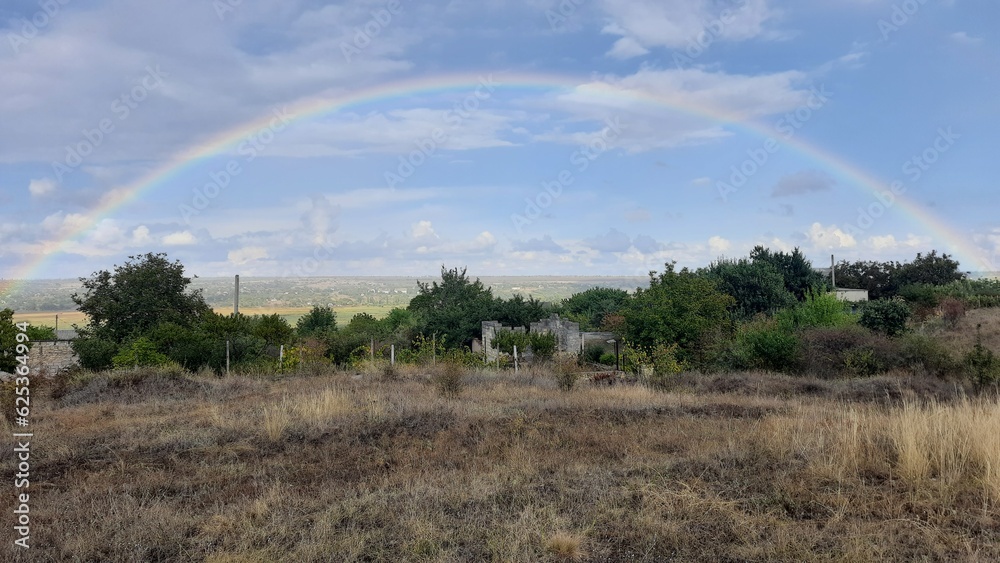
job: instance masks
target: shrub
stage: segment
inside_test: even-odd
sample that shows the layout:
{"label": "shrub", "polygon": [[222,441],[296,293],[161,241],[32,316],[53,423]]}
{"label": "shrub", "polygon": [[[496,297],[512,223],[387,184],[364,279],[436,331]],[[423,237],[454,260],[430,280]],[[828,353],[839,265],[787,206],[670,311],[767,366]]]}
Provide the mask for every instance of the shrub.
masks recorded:
{"label": "shrub", "polygon": [[608,366],[612,366],[617,364],[617,357],[612,353],[602,353],[599,358],[598,363]]}
{"label": "shrub", "polygon": [[802,369],[805,375],[828,379],[844,376],[870,375],[884,372],[901,365],[901,355],[899,342],[881,334],[874,333],[862,327],[856,326],[847,327],[825,327],[808,329],[801,332]]}
{"label": "shrub", "polygon": [[554,374],[557,385],[562,391],[571,391],[575,386],[579,376],[579,366],[575,361],[563,360],[556,363],[554,367]]}
{"label": "shrub", "polygon": [[937,341],[927,336],[918,334],[907,334],[901,340],[901,363],[904,367],[921,371],[925,374],[937,377],[945,377],[959,371],[960,365],[946,347]]}
{"label": "shrub", "polygon": [[596,363],[604,363],[603,358],[608,354],[605,354],[603,346],[596,344],[589,344],[585,346],[583,353],[583,359],[585,362]]}
{"label": "shrub", "polygon": [[669,346],[660,343],[650,354],[650,359],[653,367],[652,374],[648,380],[649,384],[654,387],[663,389],[668,387],[676,375],[684,371],[684,364],[678,358],[679,347],[676,343]]}
{"label": "shrub", "polygon": [[554,334],[546,332],[547,333],[530,333],[530,348],[535,358],[541,360],[547,360],[552,358],[555,352],[556,346],[556,338]]}
{"label": "shrub", "polygon": [[849,304],[839,300],[834,293],[813,293],[795,307],[783,310],[776,315],[779,325],[787,331],[802,328],[825,327],[841,327],[853,324],[857,321],[848,311]]}
{"label": "shrub", "polygon": [[117,353],[118,347],[116,343],[109,340],[98,338],[80,338],[72,342],[71,346],[79,361],[80,366],[85,369],[93,371],[99,371],[109,369],[114,366],[113,359]]}
{"label": "shrub", "polygon": [[934,286],[926,284],[911,284],[902,287],[899,291],[898,295],[908,303],[916,307],[932,309],[939,305],[940,299],[938,292]]}
{"label": "shrub", "polygon": [[869,302],[863,307],[859,323],[870,330],[891,336],[895,336],[905,332],[907,322],[911,314],[910,308],[902,300],[894,299],[892,300],[881,300]]}
{"label": "shrub", "polygon": [[995,383],[1000,375],[1000,363],[997,359],[992,351],[984,346],[982,342],[981,325],[977,325],[977,333],[976,342],[972,350],[966,354],[964,364],[965,362],[966,372],[978,387],[981,388]]}
{"label": "shrub", "polygon": [[800,343],[798,338],[793,332],[782,327],[780,323],[772,321],[760,321],[744,325],[738,331],[732,347],[728,362],[730,368],[739,370],[758,369],[778,372],[791,373],[798,370],[801,358]]}
{"label": "shrub", "polygon": [[946,324],[952,329],[956,328],[961,319],[965,317],[966,313],[965,303],[953,297],[946,297],[941,302],[941,309],[942,317]]}
{"label": "shrub", "polygon": [[465,369],[463,365],[459,363],[451,361],[443,361],[436,365],[432,375],[432,382],[442,396],[448,398],[455,398],[459,396],[464,388]]}
{"label": "shrub", "polygon": [[867,347],[861,347],[848,349],[844,355],[844,367],[848,375],[859,377],[870,377],[889,371],[882,359],[877,355],[874,349]]}

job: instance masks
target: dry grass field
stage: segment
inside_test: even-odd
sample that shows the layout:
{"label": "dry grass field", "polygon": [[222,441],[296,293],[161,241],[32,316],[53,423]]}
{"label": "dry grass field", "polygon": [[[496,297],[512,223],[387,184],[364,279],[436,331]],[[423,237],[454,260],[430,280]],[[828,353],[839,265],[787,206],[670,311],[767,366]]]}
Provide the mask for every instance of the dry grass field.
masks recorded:
{"label": "dry grass field", "polygon": [[[281,379],[190,377],[168,372],[138,372],[89,376],[35,390],[31,478],[32,549],[26,553],[5,545],[5,561],[643,561],[1000,560],[1000,407],[995,399],[965,398],[954,384],[903,377],[831,382],[759,374],[681,377],[668,393],[637,385],[600,386],[584,383],[566,393],[545,373],[466,373],[460,395],[445,399],[434,384],[455,371],[406,367],[390,376],[318,370]],[[0,497],[3,513],[12,513],[13,489]],[[10,449],[0,464],[6,476],[15,473]]]}

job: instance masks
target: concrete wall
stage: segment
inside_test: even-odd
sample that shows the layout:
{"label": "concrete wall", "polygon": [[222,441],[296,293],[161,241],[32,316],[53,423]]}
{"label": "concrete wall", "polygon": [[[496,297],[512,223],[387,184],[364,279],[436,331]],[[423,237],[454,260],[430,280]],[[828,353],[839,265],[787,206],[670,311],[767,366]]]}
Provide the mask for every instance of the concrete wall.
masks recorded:
{"label": "concrete wall", "polygon": [[[529,333],[553,333],[556,337],[556,354],[576,354],[582,349],[582,334],[579,329],[579,324],[561,318],[557,315],[552,315],[551,317],[531,324]],[[525,332],[524,327],[503,327],[499,321],[482,321],[482,345],[488,362],[495,361],[500,352],[490,346],[492,339],[502,330],[511,330],[515,332]]]}
{"label": "concrete wall", "polygon": [[867,289],[854,289],[838,288],[834,290],[837,298],[842,301],[853,302],[865,302],[869,300],[869,294]]}
{"label": "concrete wall", "polygon": [[60,371],[77,365],[78,360],[71,347],[72,342],[67,340],[33,342],[29,356],[29,368],[33,377],[53,377]]}

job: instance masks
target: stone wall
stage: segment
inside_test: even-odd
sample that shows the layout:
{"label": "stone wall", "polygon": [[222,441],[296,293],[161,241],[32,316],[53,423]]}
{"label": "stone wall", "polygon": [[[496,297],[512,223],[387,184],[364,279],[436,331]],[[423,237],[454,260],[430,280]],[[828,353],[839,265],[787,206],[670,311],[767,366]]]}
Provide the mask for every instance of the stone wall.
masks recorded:
{"label": "stone wall", "polygon": [[[553,333],[556,337],[556,354],[577,354],[582,348],[582,338],[578,323],[562,319],[557,315],[553,315],[549,318],[530,324],[530,333]],[[496,361],[499,351],[490,346],[493,338],[502,330],[511,330],[515,332],[525,332],[524,327],[503,327],[499,321],[482,321],[482,345],[488,362]]]}
{"label": "stone wall", "polygon": [[541,320],[530,324],[530,332],[535,333],[553,333],[556,337],[556,350],[557,354],[575,354],[581,350],[581,335],[579,323],[566,320],[559,317],[559,315],[553,314],[550,318]]}
{"label": "stone wall", "polygon": [[73,342],[66,340],[58,341],[44,341],[32,343],[29,358],[29,365],[32,376],[37,377],[53,377],[61,370],[77,365],[78,359],[70,346]]}

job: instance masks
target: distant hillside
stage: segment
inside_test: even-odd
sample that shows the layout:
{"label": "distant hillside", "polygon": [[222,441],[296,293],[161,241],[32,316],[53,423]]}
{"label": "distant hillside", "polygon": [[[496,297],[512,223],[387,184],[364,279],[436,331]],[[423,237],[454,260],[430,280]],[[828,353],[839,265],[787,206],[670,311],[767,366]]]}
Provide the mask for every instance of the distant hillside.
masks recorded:
{"label": "distant hillside", "polygon": [[[251,308],[268,307],[310,307],[315,305],[344,306],[372,305],[405,307],[418,290],[417,281],[430,283],[437,278],[389,277],[336,277],[332,278],[241,278],[241,307]],[[479,278],[499,296],[509,297],[517,293],[544,301],[555,302],[595,286],[632,290],[649,285],[647,277],[584,277],[520,276],[504,277],[492,276]],[[10,308],[20,313],[75,310],[70,296],[81,288],[79,280],[33,280],[20,285],[11,295],[0,297],[0,308]],[[233,300],[233,278],[200,278],[191,283],[193,287],[202,290],[210,306],[222,308],[230,306]]]}

